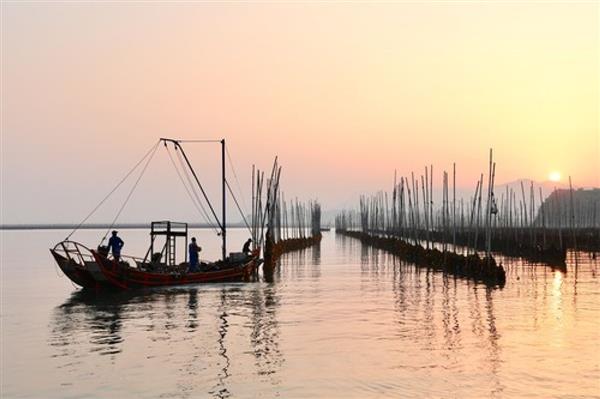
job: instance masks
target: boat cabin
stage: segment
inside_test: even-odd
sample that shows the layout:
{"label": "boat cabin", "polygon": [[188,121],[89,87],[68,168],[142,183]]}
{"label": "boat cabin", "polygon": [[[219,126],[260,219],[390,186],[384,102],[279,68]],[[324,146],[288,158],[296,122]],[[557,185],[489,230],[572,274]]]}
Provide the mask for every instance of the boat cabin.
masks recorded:
{"label": "boat cabin", "polygon": [[143,264],[147,262],[153,265],[159,266],[173,267],[178,265],[177,260],[178,259],[177,252],[183,250],[183,263],[188,263],[188,258],[187,248],[188,244],[188,223],[165,221],[155,221],[151,223],[150,235],[151,239],[150,246],[144,258]]}

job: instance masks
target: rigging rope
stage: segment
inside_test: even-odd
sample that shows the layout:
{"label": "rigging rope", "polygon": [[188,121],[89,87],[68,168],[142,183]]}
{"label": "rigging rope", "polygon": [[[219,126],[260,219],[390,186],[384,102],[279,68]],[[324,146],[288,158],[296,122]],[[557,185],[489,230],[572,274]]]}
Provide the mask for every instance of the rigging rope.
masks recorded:
{"label": "rigging rope", "polygon": [[[237,185],[242,202],[244,212],[247,213],[247,204],[244,197],[238,177],[231,157],[228,149],[226,146],[226,151],[227,157]],[[231,193],[232,195],[233,197],[233,193]]]}
{"label": "rigging rope", "polygon": [[156,144],[151,147],[146,153],[135,165],[119,182],[92,210],[68,235],[65,239],[65,241],[69,239],[100,207],[124,182],[138,167],[150,154],[153,150],[155,151],[157,146],[160,142],[160,139]]}
{"label": "rigging rope", "polygon": [[[213,224],[208,215],[201,202],[197,202],[197,194],[196,195],[196,199],[193,195],[188,186],[185,182],[182,175],[173,158],[168,146],[166,148],[170,159],[176,171],[179,178],[192,202],[199,213],[201,217],[203,217],[205,222],[217,233],[219,232],[218,228]],[[193,186],[190,181],[191,188],[193,191]],[[184,171],[185,174],[185,168]]]}
{"label": "rigging rope", "polygon": [[[191,180],[188,169],[185,165],[182,157],[181,152],[177,152],[178,159],[185,174],[187,180],[197,200],[201,206],[202,202],[197,192],[194,187],[194,185]],[[209,206],[216,221],[216,225],[220,230],[221,225],[210,203],[206,194],[203,189],[198,180],[196,180],[198,183],[206,201]],[[210,220],[208,213],[203,206],[202,208]],[[219,234],[218,228],[216,233]]]}
{"label": "rigging rope", "polygon": [[111,223],[104,236],[100,242],[100,246],[106,238],[108,234],[113,227],[121,213],[130,199],[133,193],[144,174],[150,162],[154,156],[160,142],[160,140],[154,147],[151,155],[146,162],[141,172],[133,186],[130,191],[125,201],[119,210],[117,214]]}
{"label": "rigging rope", "polygon": [[245,225],[249,231],[252,236],[252,231],[249,225],[245,216],[242,211],[238,202],[227,180],[225,180],[226,185],[237,207],[237,208],[241,215]]}
{"label": "rigging rope", "polygon": [[176,150],[178,147],[181,151],[180,161],[183,166],[183,162],[181,159],[181,155],[184,159],[189,168],[190,172],[193,176],[211,212],[214,217],[217,224],[222,230],[224,227],[219,220],[209,199],[193,168],[192,167],[190,162],[183,149],[180,144],[176,141]]}

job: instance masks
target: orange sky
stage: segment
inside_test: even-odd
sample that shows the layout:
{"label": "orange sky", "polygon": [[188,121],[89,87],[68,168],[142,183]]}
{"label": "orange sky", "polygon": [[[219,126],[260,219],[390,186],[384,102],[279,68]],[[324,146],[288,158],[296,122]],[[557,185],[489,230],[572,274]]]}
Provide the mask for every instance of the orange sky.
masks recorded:
{"label": "orange sky", "polygon": [[[357,194],[390,188],[395,168],[403,175],[433,162],[436,172],[458,165],[458,185],[473,188],[478,175],[487,168],[488,147],[495,148],[498,184],[524,177],[545,181],[552,170],[573,178],[576,185],[599,186],[599,7],[597,2],[508,2],[405,2],[394,4],[347,3],[279,4],[120,3],[2,3],[2,222],[78,221],[158,137],[212,138],[227,137],[243,185],[249,186],[249,172],[253,162],[266,169],[276,154],[284,165],[283,186],[290,196],[319,197],[327,208],[356,203]],[[150,183],[173,177],[160,167],[152,172]],[[145,221],[150,211],[142,205],[128,218]],[[436,173],[436,184],[441,184],[441,173]]]}

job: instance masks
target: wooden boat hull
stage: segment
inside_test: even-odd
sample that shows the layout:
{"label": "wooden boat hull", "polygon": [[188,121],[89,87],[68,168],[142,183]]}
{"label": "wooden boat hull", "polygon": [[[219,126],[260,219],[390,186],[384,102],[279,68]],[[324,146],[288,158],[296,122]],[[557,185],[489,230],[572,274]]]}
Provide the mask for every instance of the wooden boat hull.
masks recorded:
{"label": "wooden boat hull", "polygon": [[97,264],[108,283],[122,290],[135,289],[149,287],[172,286],[190,284],[248,280],[256,271],[259,265],[259,261],[258,257],[254,257],[243,263],[230,267],[212,271],[188,273],[158,273],[145,271],[131,267],[126,263],[119,262],[102,256],[95,251],[92,251]]}
{"label": "wooden boat hull", "polygon": [[62,272],[74,283],[84,288],[88,288],[92,289],[97,286],[97,282],[88,269],[88,262],[82,265],[60,254],[54,249],[49,249]]}

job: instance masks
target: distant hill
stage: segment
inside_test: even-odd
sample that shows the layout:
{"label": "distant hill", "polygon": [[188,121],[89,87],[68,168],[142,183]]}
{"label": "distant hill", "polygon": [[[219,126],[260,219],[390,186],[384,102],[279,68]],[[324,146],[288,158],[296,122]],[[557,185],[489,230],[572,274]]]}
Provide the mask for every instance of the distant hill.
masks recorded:
{"label": "distant hill", "polygon": [[[570,190],[566,189],[561,189],[553,192],[547,197],[542,206],[538,210],[534,224],[541,227],[543,222],[546,227],[571,227],[571,197]],[[573,227],[579,228],[586,227],[600,227],[600,189],[596,188],[592,189],[578,189],[573,191],[573,198],[574,220]]]}
{"label": "distant hill", "polygon": [[532,182],[536,196],[536,200],[539,200],[539,188],[542,187],[542,194],[544,199],[552,193],[556,189],[568,189],[569,187],[568,183],[548,181],[539,182],[529,179],[519,179],[504,184],[496,185],[495,190],[497,198],[502,192],[506,192],[506,188],[515,192],[519,195],[521,195],[521,183],[522,185],[527,199]]}

